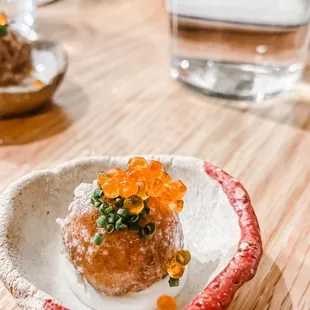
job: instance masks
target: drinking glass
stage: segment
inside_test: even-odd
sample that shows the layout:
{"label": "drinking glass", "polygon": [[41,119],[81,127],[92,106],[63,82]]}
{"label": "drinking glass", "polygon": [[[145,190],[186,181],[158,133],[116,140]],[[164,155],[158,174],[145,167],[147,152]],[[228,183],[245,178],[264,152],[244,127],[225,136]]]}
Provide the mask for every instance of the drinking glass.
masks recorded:
{"label": "drinking glass", "polygon": [[170,20],[172,57],[171,62],[171,72],[172,76],[206,93],[233,99],[253,99],[259,101],[278,94],[292,90],[303,74],[308,51],[309,35],[310,0],[176,0],[167,0],[167,8]]}
{"label": "drinking glass", "polygon": [[23,36],[30,40],[36,40],[37,36],[35,31],[36,13],[36,0],[0,0],[0,13],[4,13],[8,17],[11,28],[19,32]]}

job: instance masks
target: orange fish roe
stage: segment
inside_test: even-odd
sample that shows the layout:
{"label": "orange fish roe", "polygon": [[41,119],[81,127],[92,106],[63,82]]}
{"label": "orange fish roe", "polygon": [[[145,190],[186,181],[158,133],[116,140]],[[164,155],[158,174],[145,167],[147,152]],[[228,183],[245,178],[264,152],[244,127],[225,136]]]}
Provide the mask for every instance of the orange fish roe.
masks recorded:
{"label": "orange fish roe", "polygon": [[129,198],[124,200],[124,208],[128,210],[130,214],[139,214],[144,208],[144,201],[138,196],[135,195],[130,197]]}
{"label": "orange fish roe", "polygon": [[145,167],[147,166],[147,162],[144,158],[140,157],[133,157],[129,159],[128,164],[128,170],[141,170]]}
{"label": "orange fish roe", "polygon": [[40,88],[44,86],[44,83],[40,80],[38,79],[33,82],[33,86],[36,88]]}
{"label": "orange fish roe", "polygon": [[165,172],[161,172],[158,177],[160,181],[161,180],[164,184],[167,183],[168,183],[172,181],[172,178]]}
{"label": "orange fish roe", "polygon": [[144,175],[145,173],[146,178],[150,179],[159,177],[160,173],[163,171],[163,167],[161,163],[157,161],[153,160],[151,161],[150,161],[148,165],[143,169]]}
{"label": "orange fish roe", "polygon": [[183,199],[186,193],[187,189],[187,188],[181,180],[179,180],[175,182],[178,188],[178,199]]}
{"label": "orange fish roe", "polygon": [[102,188],[103,184],[109,180],[110,178],[110,177],[107,173],[106,171],[101,171],[103,172],[100,172],[99,176],[98,174],[97,183],[99,188]]}
{"label": "orange fish roe", "polygon": [[107,198],[115,198],[119,196],[119,190],[117,182],[112,179],[107,180],[102,186],[102,189],[104,193]]}
{"label": "orange fish roe", "polygon": [[120,196],[124,197],[125,198],[129,198],[129,197],[134,195],[137,194],[139,187],[137,183],[133,180],[121,180],[119,184],[119,192]]}
{"label": "orange fish roe", "polygon": [[167,295],[163,295],[159,297],[157,301],[157,309],[160,310],[176,310],[177,308],[177,304],[175,299],[174,298]]}
{"label": "orange fish roe", "polygon": [[[125,171],[118,167],[107,170],[100,173],[97,180],[98,186],[104,193],[107,198],[115,198],[119,196],[125,199],[135,195],[146,201],[148,198],[157,199],[160,203],[165,205],[170,208],[173,212],[181,212],[183,208],[183,198],[186,193],[186,187],[181,180],[174,181],[164,169],[163,165],[158,161],[154,160],[147,162],[143,157],[131,157],[128,162],[128,169]],[[140,206],[135,211],[139,210]]]}
{"label": "orange fish roe", "polygon": [[6,26],[8,24],[8,20],[6,15],[2,13],[0,13],[0,26]]}
{"label": "orange fish roe", "polygon": [[147,194],[152,197],[157,197],[161,196],[163,189],[163,182],[161,180],[157,179],[152,179],[148,184]]}
{"label": "orange fish roe", "polygon": [[184,201],[182,200],[178,200],[174,202],[175,201],[173,201],[169,203],[169,207],[173,212],[177,212],[178,213],[182,211],[184,206]]}
{"label": "orange fish roe", "polygon": [[191,259],[191,255],[189,251],[187,250],[181,250],[176,253],[175,258],[176,262],[180,263],[180,264],[185,266],[185,265],[189,264],[189,263]]}
{"label": "orange fish roe", "polygon": [[179,187],[177,183],[176,182],[172,182],[167,185],[171,192],[171,197],[173,200],[177,200],[179,196]]}
{"label": "orange fish roe", "polygon": [[150,197],[149,196],[147,193],[148,185],[146,182],[142,181],[140,182],[137,183],[137,184],[139,187],[139,191],[138,189],[137,196],[138,196],[144,200],[145,200]]}
{"label": "orange fish roe", "polygon": [[112,178],[117,181],[119,181],[123,179],[124,177],[124,173],[121,168],[117,167],[110,169],[107,171],[107,175],[111,178]]}
{"label": "orange fish roe", "polygon": [[185,269],[185,266],[182,265],[174,260],[173,260],[169,262],[167,266],[167,271],[170,277],[174,279],[178,279],[182,277],[184,273]]}

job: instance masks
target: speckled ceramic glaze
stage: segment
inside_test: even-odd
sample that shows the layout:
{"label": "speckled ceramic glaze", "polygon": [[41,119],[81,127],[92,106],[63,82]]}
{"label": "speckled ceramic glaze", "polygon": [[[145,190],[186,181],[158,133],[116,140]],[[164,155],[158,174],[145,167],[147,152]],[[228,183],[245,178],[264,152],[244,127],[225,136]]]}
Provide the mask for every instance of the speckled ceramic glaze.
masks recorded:
{"label": "speckled ceramic glaze", "polygon": [[[254,276],[262,253],[261,240],[257,221],[247,193],[238,181],[219,169],[196,158],[176,156],[146,156],[147,159],[157,159],[163,163],[167,171],[173,178],[180,179],[188,186],[188,192],[185,199],[185,209],[180,215],[187,246],[194,256],[190,264],[187,283],[177,299],[179,309],[227,309],[237,289]],[[52,170],[39,171],[22,178],[10,186],[0,197],[0,277],[21,307],[25,309],[76,309],[83,310],[89,309],[77,299],[63,279],[63,272],[61,263],[61,241],[59,228],[55,218],[64,217],[68,211],[68,206],[73,197],[73,191],[80,183],[93,181],[100,170],[115,166],[125,167],[129,157],[91,157],[66,163]]]}

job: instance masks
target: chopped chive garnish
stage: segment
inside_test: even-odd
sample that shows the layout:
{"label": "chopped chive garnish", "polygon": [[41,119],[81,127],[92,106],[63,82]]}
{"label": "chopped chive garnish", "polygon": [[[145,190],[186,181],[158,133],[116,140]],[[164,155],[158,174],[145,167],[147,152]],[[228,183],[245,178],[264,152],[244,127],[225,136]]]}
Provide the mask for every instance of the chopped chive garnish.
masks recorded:
{"label": "chopped chive garnish", "polygon": [[150,212],[150,207],[149,209],[146,199],[144,202],[144,208],[142,212],[140,213],[141,217],[146,218],[146,217]]}
{"label": "chopped chive garnish", "polygon": [[95,198],[100,199],[103,194],[103,192],[100,188],[96,188],[96,189],[93,194],[93,198],[94,196]]}
{"label": "chopped chive garnish", "polygon": [[117,208],[118,206],[119,208],[123,206],[123,199],[119,198],[116,198],[115,204]]}
{"label": "chopped chive garnish", "polygon": [[106,213],[105,212],[106,206],[106,204],[102,204],[99,208],[99,212],[102,214]]}
{"label": "chopped chive garnish", "polygon": [[175,287],[179,286],[179,279],[175,279],[170,277],[169,282],[169,286],[171,287]]}
{"label": "chopped chive garnish", "polygon": [[113,212],[114,210],[114,208],[110,206],[109,206],[105,208],[104,211],[105,214],[109,214]]}
{"label": "chopped chive garnish", "polygon": [[128,226],[123,223],[121,218],[117,220],[115,224],[115,229],[118,231],[124,229],[128,228],[126,227]]}
{"label": "chopped chive garnish", "polygon": [[140,227],[139,222],[136,222],[132,223],[128,223],[128,229],[132,231],[139,231],[140,229]]}
{"label": "chopped chive garnish", "polygon": [[93,243],[99,246],[100,245],[102,244],[103,240],[103,236],[99,233],[97,232],[92,239]]}
{"label": "chopped chive garnish", "polygon": [[102,214],[104,214],[104,211],[105,209],[103,205],[102,204],[99,208],[99,212]]}
{"label": "chopped chive garnish", "polygon": [[98,208],[100,207],[102,203],[100,202],[102,201],[95,201],[94,206]]}
{"label": "chopped chive garnish", "polygon": [[97,219],[97,226],[102,228],[105,227],[106,227],[107,223],[107,217],[104,215],[103,215]]}
{"label": "chopped chive garnish", "polygon": [[118,219],[118,216],[116,214],[110,213],[108,216],[108,224],[115,224]]}
{"label": "chopped chive garnish", "polygon": [[149,223],[144,227],[141,227],[139,233],[140,237],[142,237],[146,239],[147,239],[151,238],[155,231],[155,223],[151,222]]}
{"label": "chopped chive garnish", "polygon": [[105,229],[107,233],[112,233],[114,230],[114,225],[112,224],[108,224]]}
{"label": "chopped chive garnish", "polygon": [[0,37],[5,36],[8,32],[8,25],[0,25]]}
{"label": "chopped chive garnish", "polygon": [[118,215],[124,218],[125,218],[129,217],[130,213],[125,209],[122,209],[122,208],[118,210],[117,213]]}
{"label": "chopped chive garnish", "polygon": [[94,204],[98,201],[93,197],[91,197],[91,204],[96,205]]}
{"label": "chopped chive garnish", "polygon": [[131,216],[128,222],[130,223],[134,223],[138,221],[139,219],[139,215],[135,215]]}

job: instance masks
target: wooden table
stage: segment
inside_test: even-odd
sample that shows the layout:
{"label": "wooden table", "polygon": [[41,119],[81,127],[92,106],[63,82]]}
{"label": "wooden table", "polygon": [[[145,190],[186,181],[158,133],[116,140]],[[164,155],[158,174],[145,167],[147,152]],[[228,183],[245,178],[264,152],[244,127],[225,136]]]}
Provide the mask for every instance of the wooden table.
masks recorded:
{"label": "wooden table", "polygon": [[[39,9],[39,32],[47,38],[62,41],[70,54],[70,69],[62,87],[56,96],[53,104],[23,118],[0,121],[0,185],[1,191],[12,181],[33,170],[49,167],[76,157],[94,155],[124,155],[138,153],[170,153],[196,156],[218,165],[239,179],[249,191],[260,222],[265,251],[257,276],[239,291],[230,309],[238,310],[293,309],[310,310],[310,104],[310,74],[306,73],[305,79],[291,96],[275,99],[258,107],[236,109],[230,106],[230,102],[204,96],[185,87],[169,77],[169,38],[167,21],[161,1],[130,0],[97,1],[93,0],[65,0]],[[14,301],[4,287],[0,287],[0,309],[7,310],[16,309]]]}

